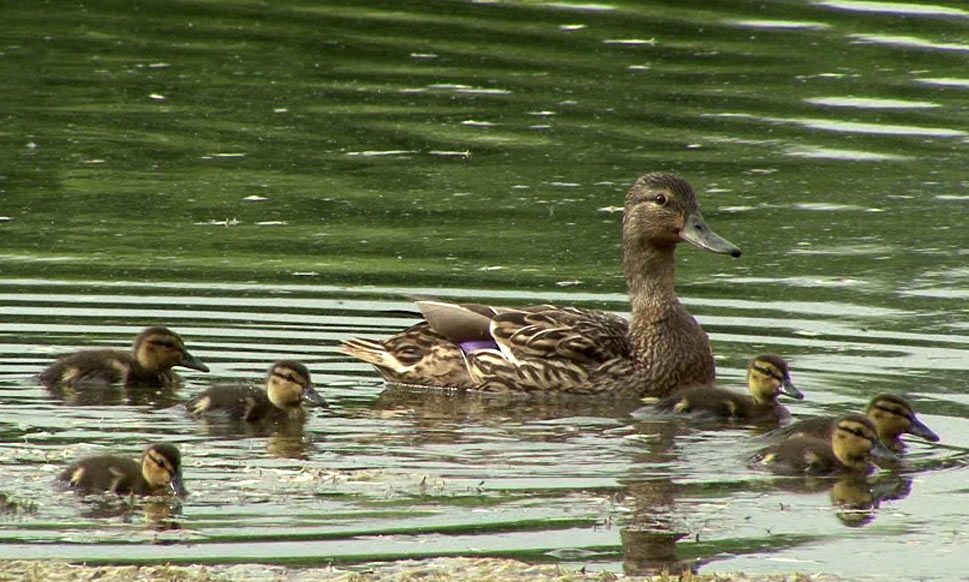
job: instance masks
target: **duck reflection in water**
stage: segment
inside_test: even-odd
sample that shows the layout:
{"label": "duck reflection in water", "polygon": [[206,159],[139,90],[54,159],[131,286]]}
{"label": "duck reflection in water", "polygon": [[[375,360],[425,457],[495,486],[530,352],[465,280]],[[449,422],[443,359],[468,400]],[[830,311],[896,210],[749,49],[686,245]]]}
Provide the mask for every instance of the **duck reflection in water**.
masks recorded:
{"label": "duck reflection in water", "polygon": [[269,368],[262,387],[243,385],[224,385],[211,387],[186,401],[184,405],[186,413],[204,423],[209,435],[224,437],[268,437],[270,453],[278,456],[299,458],[305,456],[311,445],[303,433],[307,417],[305,407],[328,407],[327,400],[314,388],[309,370],[299,362],[285,360],[276,362]]}
{"label": "duck reflection in water", "polygon": [[155,497],[143,498],[100,495],[85,497],[82,501],[83,509],[78,513],[82,517],[92,519],[120,519],[125,523],[134,523],[139,520],[143,520],[147,528],[159,531],[169,531],[181,529],[182,503],[180,499]]}
{"label": "duck reflection in water", "polygon": [[846,475],[836,480],[831,486],[830,496],[835,508],[836,515],[843,524],[850,527],[858,527],[866,525],[873,521],[882,502],[903,499],[911,493],[912,481],[910,477],[893,474],[885,474],[873,479],[855,475]]}
{"label": "duck reflection in water", "polygon": [[[640,405],[637,399],[591,399],[585,396],[517,393],[499,394],[399,385],[388,385],[373,405],[373,415],[383,418],[387,417],[411,419],[416,430],[410,433],[423,442],[431,442],[459,444],[466,440],[468,424],[496,425],[517,424],[574,417],[591,417],[616,419],[617,423],[625,421],[629,413]],[[516,435],[527,440],[549,437],[546,433],[539,437],[533,433]]]}

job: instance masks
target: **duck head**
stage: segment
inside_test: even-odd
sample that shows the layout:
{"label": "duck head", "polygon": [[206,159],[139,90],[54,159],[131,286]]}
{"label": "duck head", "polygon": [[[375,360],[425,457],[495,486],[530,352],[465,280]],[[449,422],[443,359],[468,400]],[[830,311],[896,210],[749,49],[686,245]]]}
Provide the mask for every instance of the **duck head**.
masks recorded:
{"label": "duck head", "polygon": [[873,457],[884,459],[897,459],[896,455],[879,440],[876,428],[870,419],[866,416],[858,414],[851,414],[837,419],[832,434],[832,451],[839,461],[851,470],[868,472],[871,468],[870,462]]}
{"label": "duck head", "polygon": [[765,404],[775,400],[779,395],[783,394],[799,400],[803,399],[804,395],[793,383],[790,376],[789,366],[785,360],[776,354],[761,354],[751,360],[748,366],[747,376],[748,388],[754,398],[758,403]]}
{"label": "duck head", "polygon": [[934,442],[939,441],[939,436],[926,425],[918,419],[911,404],[903,398],[890,394],[880,394],[871,399],[865,414],[871,419],[875,426],[879,437],[888,446],[897,448],[901,447],[898,437],[904,432]]}
{"label": "duck head", "polygon": [[142,331],[136,339],[134,346],[134,356],[139,365],[149,371],[166,372],[176,365],[205,372],[209,371],[208,366],[187,351],[181,336],[167,328],[158,326],[148,328]]}
{"label": "duck head", "polygon": [[182,476],[180,452],[175,446],[168,444],[152,444],[142,454],[142,475],[145,480],[154,490],[170,492],[180,497],[187,495]]}
{"label": "duck head", "polygon": [[328,407],[327,401],[315,388],[312,383],[309,370],[302,364],[294,361],[280,361],[273,364],[268,373],[266,383],[267,394],[271,402],[278,408],[285,410],[296,410],[300,405]]}
{"label": "duck head", "polygon": [[739,257],[742,253],[740,249],[712,231],[702,218],[694,190],[688,182],[680,176],[669,173],[649,173],[638,178],[628,190],[623,217],[623,232],[625,241],[631,245],[673,249],[680,242],[686,241],[708,251]]}

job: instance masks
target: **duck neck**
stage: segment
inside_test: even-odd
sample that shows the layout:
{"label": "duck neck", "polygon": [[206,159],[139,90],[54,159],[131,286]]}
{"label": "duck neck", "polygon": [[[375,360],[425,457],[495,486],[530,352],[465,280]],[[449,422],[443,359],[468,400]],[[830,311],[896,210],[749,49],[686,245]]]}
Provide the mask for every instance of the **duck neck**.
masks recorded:
{"label": "duck neck", "polygon": [[679,304],[675,291],[675,274],[676,268],[675,245],[657,247],[653,246],[635,249],[639,252],[627,252],[624,258],[624,269],[630,297],[633,328],[651,327],[668,316],[668,308]]}
{"label": "duck neck", "polygon": [[868,452],[863,452],[859,453],[840,447],[835,446],[833,449],[835,455],[841,463],[850,469],[855,470],[863,470],[868,468]]}

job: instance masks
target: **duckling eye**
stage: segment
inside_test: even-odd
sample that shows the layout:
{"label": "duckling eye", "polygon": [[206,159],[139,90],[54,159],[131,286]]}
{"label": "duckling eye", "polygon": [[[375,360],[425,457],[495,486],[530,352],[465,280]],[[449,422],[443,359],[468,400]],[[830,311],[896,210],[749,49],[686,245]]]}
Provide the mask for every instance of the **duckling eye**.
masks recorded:
{"label": "duckling eye", "polygon": [[170,340],[152,339],[149,343],[171,349],[176,349],[176,346],[174,342]]}
{"label": "duckling eye", "polygon": [[780,382],[784,382],[784,378],[781,377],[772,370],[768,368],[754,364],[753,369],[760,373]]}
{"label": "duckling eye", "polygon": [[665,206],[668,202],[668,197],[662,193],[658,193],[654,198],[655,203],[660,206]]}
{"label": "duckling eye", "polygon": [[149,453],[148,457],[155,465],[164,470],[171,471],[164,460],[153,455]]}
{"label": "duckling eye", "polygon": [[875,408],[876,409],[883,412],[901,417],[911,422],[913,421],[913,416],[905,411],[897,409],[887,407],[880,405],[876,405]]}

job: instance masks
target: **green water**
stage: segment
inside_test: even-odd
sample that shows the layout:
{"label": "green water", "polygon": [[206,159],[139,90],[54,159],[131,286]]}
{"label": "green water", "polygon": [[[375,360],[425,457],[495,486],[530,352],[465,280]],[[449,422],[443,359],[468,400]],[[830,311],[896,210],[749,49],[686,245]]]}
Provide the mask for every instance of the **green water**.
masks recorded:
{"label": "green water", "polygon": [[[477,553],[635,572],[676,564],[708,571],[820,571],[881,579],[949,579],[967,568],[962,555],[969,401],[966,241],[969,13],[959,2],[920,5],[879,2],[618,2],[606,4],[518,2],[213,2],[8,3],[0,7],[0,349],[0,492],[37,504],[0,520],[0,555],[117,561],[152,560],[314,564]],[[746,430],[707,431],[632,421],[627,407],[595,402],[528,404],[386,390],[370,369],[335,352],[339,340],[355,335],[386,336],[414,321],[384,310],[410,308],[405,297],[418,294],[506,303],[556,302],[625,311],[616,208],[638,173],[675,170],[695,184],[707,222],[746,253],[736,260],[684,248],[679,254],[680,294],[711,335],[724,385],[740,385],[746,358],[765,349],[784,354],[808,400],[791,407],[802,416],[858,409],[877,391],[904,393],[943,440],[940,446],[913,443],[907,469],[876,484],[889,491],[878,509],[858,520],[834,510],[828,490],[751,473],[742,460],[753,446]],[[93,345],[125,346],[140,327],[168,323],[213,367],[211,375],[185,373],[186,387],[155,402],[128,403],[123,392],[99,403],[56,399],[29,379],[60,352]],[[237,434],[191,421],[165,407],[215,382],[256,380],[271,361],[287,356],[304,360],[334,408],[301,426],[268,434]],[[153,437],[180,443],[191,497],[180,507],[93,508],[69,495],[50,495],[50,481],[62,465],[82,454],[111,450],[135,454]]]}

